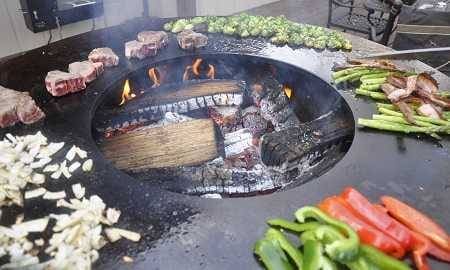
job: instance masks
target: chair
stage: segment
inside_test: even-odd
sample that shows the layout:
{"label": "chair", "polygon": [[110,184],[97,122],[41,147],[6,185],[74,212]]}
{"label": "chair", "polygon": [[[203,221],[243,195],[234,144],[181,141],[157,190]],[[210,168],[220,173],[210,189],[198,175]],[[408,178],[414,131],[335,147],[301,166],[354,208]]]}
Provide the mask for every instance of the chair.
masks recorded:
{"label": "chair", "polygon": [[[329,0],[329,10],[327,27],[337,27],[361,33],[368,35],[369,39],[378,42],[382,44],[387,45],[390,36],[394,28],[395,23],[403,5],[402,0],[368,0],[362,5],[356,5],[354,0]],[[359,10],[364,12],[354,12]]]}

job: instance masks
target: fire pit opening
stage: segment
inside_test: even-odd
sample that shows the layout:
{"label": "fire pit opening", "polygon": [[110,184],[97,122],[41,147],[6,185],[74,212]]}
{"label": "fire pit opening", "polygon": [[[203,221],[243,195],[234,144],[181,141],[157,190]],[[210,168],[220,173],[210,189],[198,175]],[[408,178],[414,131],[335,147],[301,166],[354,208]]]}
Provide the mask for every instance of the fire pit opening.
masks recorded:
{"label": "fire pit opening", "polygon": [[176,58],[148,65],[133,72],[125,79],[115,82],[99,106],[92,121],[94,137],[104,156],[118,168],[134,177],[174,192],[207,197],[238,197],[265,194],[298,186],[319,176],[331,168],[345,155],[351,144],[354,133],[354,120],[351,110],[339,93],[318,77],[300,68],[281,62],[261,57],[229,54],[207,54]]}

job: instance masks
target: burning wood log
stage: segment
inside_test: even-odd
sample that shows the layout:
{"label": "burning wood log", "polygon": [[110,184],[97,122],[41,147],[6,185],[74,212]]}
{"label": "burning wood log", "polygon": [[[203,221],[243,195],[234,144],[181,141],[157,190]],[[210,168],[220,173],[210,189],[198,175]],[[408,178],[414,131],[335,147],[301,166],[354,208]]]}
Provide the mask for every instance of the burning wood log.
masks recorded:
{"label": "burning wood log", "polygon": [[154,168],[160,168],[180,166],[197,165],[218,157],[218,152],[213,121],[209,119],[200,119],[159,127],[138,130],[119,135],[107,140],[100,146],[106,158],[112,161],[117,168],[136,172]]}

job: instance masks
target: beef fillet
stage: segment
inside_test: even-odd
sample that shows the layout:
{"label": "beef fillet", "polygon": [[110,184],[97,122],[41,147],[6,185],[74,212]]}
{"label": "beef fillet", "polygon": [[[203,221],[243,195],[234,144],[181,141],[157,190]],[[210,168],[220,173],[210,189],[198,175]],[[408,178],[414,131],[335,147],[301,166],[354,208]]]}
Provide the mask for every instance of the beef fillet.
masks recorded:
{"label": "beef fillet", "polygon": [[103,63],[101,62],[81,61],[83,62],[75,62],[70,64],[68,69],[70,73],[74,74],[79,75],[83,78],[85,82],[89,83],[96,79],[104,70]]}
{"label": "beef fillet", "polygon": [[143,43],[147,46],[155,47],[159,49],[168,45],[168,36],[166,32],[162,31],[143,31],[139,33],[138,32],[137,39],[138,41]]}
{"label": "beef fillet", "polygon": [[206,46],[206,45],[208,41],[208,37],[200,33],[197,33],[191,30],[184,30],[177,35],[177,40],[180,47],[185,50],[188,50],[200,48]]}
{"label": "beef fillet", "polygon": [[0,127],[2,128],[13,125],[18,122],[29,124],[36,122],[45,117],[45,114],[41,110],[35,103],[31,96],[26,92],[21,92],[5,88],[0,85]]}
{"label": "beef fillet", "polygon": [[104,67],[108,67],[117,66],[119,63],[119,58],[110,48],[106,47],[101,47],[103,48],[97,48],[91,51],[88,56],[88,59],[93,62],[102,62],[104,66]]}
{"label": "beef fillet", "polygon": [[85,81],[81,75],[64,72],[57,70],[53,71],[49,71],[45,79],[46,89],[54,96],[62,96],[71,93],[77,92],[82,90],[86,88]]}
{"label": "beef fillet", "polygon": [[158,46],[157,48],[156,45],[152,44],[147,45],[142,42],[141,42],[134,40],[126,43],[125,44],[125,55],[128,59],[133,58],[137,58],[141,60],[147,57],[156,55],[158,50]]}

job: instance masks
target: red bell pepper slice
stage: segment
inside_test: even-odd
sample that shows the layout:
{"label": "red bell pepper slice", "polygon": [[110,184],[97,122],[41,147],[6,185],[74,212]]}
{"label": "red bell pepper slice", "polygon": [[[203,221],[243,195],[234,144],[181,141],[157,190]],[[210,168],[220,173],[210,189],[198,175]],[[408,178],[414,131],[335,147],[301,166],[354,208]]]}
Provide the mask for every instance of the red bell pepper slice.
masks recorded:
{"label": "red bell pepper slice", "polygon": [[405,252],[404,248],[396,241],[373,226],[365,222],[355,215],[347,204],[342,198],[335,196],[326,199],[319,204],[319,208],[331,216],[346,223],[357,232],[362,242],[375,247],[384,252],[397,258],[401,258],[404,256]]}
{"label": "red bell pepper slice", "polygon": [[428,254],[438,259],[443,261],[450,262],[450,252],[444,250],[438,246],[436,245],[425,236],[423,234],[412,231],[411,232],[411,233],[413,237],[413,243],[412,247],[413,249],[413,253],[415,252],[417,256],[419,255],[424,256]]}
{"label": "red bell pepper slice", "polygon": [[412,237],[410,233],[408,228],[390,216],[385,212],[380,210],[372,205],[372,203],[359,192],[351,187],[348,187],[342,192],[341,196],[355,212],[361,218],[368,223],[373,225],[375,227],[391,237],[400,243],[405,250],[410,250],[412,242]]}
{"label": "red bell pepper slice", "polygon": [[412,230],[421,233],[427,237],[436,244],[443,249],[450,251],[450,240],[448,235],[442,227],[437,224],[430,218],[424,214],[404,203],[392,197],[384,196],[380,198],[382,202],[388,210],[390,214],[400,221]]}

